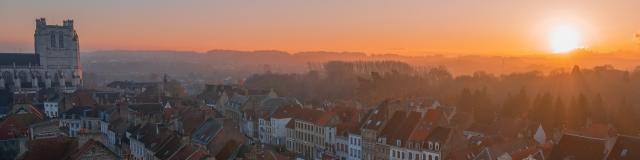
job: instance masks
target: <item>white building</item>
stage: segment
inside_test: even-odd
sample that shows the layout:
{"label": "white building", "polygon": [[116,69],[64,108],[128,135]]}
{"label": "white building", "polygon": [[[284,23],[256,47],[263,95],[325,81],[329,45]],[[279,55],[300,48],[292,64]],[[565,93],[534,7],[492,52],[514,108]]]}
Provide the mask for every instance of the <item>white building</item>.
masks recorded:
{"label": "white building", "polygon": [[336,136],[336,158],[340,160],[347,160],[349,157],[349,138],[348,134],[345,136],[340,134]]}
{"label": "white building", "polygon": [[363,159],[362,156],[362,138],[360,134],[353,133],[349,133],[348,137],[349,141],[348,148],[349,146],[349,160],[358,160]]}
{"label": "white building", "polygon": [[53,97],[49,98],[43,103],[46,116],[49,118],[55,118],[59,117],[59,113],[64,111],[60,109],[64,102],[64,99],[62,95],[57,94]]}
{"label": "white building", "polygon": [[101,121],[97,114],[99,113],[96,110],[90,107],[83,106],[81,107],[75,107],[63,113],[60,118],[60,127],[66,127],[68,133],[70,137],[76,137],[80,134],[85,133],[97,133],[101,132]]}

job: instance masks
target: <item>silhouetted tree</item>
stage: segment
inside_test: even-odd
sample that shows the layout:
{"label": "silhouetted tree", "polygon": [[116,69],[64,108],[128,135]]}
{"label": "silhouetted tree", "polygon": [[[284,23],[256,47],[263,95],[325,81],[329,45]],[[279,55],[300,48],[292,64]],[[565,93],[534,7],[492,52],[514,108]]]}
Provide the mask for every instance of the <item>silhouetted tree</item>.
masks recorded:
{"label": "silhouetted tree", "polygon": [[592,99],[591,108],[591,114],[590,114],[593,121],[593,122],[598,123],[606,123],[608,122],[607,115],[606,105],[600,94],[596,94],[594,98]]}

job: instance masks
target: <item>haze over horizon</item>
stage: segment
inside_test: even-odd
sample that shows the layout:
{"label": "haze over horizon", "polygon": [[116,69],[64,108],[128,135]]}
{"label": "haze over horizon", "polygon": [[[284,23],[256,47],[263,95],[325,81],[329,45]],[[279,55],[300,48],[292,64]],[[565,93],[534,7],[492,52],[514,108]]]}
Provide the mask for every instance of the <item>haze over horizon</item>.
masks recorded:
{"label": "haze over horizon", "polygon": [[[626,0],[613,3],[604,1],[586,3],[576,0],[568,0],[552,2],[542,2],[531,0],[517,2],[500,0],[461,3],[453,1],[429,1],[411,0],[402,2],[378,0],[363,0],[346,1],[332,0],[313,2],[304,2],[288,0],[258,1],[175,1],[155,1],[145,0],[122,3],[115,1],[84,1],[68,0],[51,2],[7,0],[0,2],[0,19],[4,25],[0,26],[0,52],[33,52],[33,41],[34,19],[44,16],[49,24],[59,24],[64,19],[74,19],[77,30],[82,37],[82,51],[109,50],[171,50],[204,52],[214,49],[243,50],[279,50],[291,53],[305,51],[362,52],[372,54],[384,54],[388,53],[406,55],[442,54],[447,55],[472,54],[499,55],[519,55],[551,52],[582,47],[599,52],[626,51],[637,51],[637,40],[632,36],[640,30],[640,22],[629,19],[629,15],[638,15],[640,11],[640,1]],[[553,40],[548,37],[559,26],[570,26],[571,33],[575,32],[579,38],[568,47],[554,48]]]}

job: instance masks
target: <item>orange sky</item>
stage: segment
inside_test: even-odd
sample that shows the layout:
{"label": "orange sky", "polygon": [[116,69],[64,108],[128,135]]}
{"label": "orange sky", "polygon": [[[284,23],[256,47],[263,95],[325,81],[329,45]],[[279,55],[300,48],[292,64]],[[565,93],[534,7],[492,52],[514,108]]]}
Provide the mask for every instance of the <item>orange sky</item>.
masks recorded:
{"label": "orange sky", "polygon": [[60,23],[65,18],[74,18],[80,37],[82,51],[118,49],[141,50],[190,50],[202,52],[212,49],[257,50],[275,49],[292,52],[303,51],[358,51],[372,53],[395,53],[412,55],[433,54],[521,54],[549,52],[547,33],[556,25],[573,25],[583,36],[584,46],[601,52],[638,49],[632,34],[640,30],[640,22],[637,17],[640,13],[640,0],[626,0],[589,2],[581,0],[562,0],[551,2],[535,0],[486,0],[482,1],[464,0],[437,1],[429,0],[331,0],[315,1],[281,0],[245,1],[230,0],[198,1],[138,0],[132,2],[123,0],[103,1],[67,0],[54,1],[2,0],[0,6],[0,52],[32,52],[34,21],[36,17],[46,17],[49,23]]}

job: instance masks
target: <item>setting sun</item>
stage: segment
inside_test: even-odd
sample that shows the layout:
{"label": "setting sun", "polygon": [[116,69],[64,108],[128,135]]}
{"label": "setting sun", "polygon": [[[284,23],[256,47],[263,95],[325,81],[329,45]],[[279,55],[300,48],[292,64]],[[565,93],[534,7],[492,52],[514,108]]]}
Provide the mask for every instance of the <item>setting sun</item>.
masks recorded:
{"label": "setting sun", "polygon": [[582,43],[581,35],[580,34],[577,30],[577,29],[570,26],[558,26],[551,31],[549,35],[549,39],[550,45],[552,52],[556,53],[557,54],[564,54],[574,50],[581,47]]}

